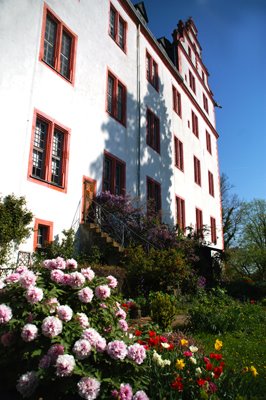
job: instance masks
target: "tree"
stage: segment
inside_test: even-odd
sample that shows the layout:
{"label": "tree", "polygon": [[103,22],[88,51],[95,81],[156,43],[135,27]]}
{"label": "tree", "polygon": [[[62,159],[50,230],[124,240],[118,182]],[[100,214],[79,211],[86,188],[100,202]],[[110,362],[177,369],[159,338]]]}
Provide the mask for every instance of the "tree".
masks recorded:
{"label": "tree", "polygon": [[243,216],[244,211],[243,207],[243,203],[236,194],[232,194],[230,190],[234,187],[230,182],[226,174],[222,173],[220,180],[220,186],[222,202],[222,218],[223,224],[224,246],[225,250],[235,245],[238,236],[241,228],[241,224]]}
{"label": "tree", "polygon": [[259,279],[265,280],[266,276],[266,201],[261,199],[255,199],[252,201],[244,204],[244,211],[242,225],[242,234],[239,241],[240,247],[246,251],[247,255],[246,263],[249,270],[252,273]]}
{"label": "tree", "polygon": [[12,194],[0,199],[0,265],[5,264],[8,260],[12,250],[14,246],[18,246],[22,241],[30,235],[31,229],[29,226],[33,218],[32,214],[26,207],[26,201],[24,197],[17,197]]}

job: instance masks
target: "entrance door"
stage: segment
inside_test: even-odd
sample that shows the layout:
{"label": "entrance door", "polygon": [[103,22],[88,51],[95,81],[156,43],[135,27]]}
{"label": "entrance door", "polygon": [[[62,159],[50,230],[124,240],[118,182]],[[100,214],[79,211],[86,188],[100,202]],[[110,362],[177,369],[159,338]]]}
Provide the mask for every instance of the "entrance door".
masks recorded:
{"label": "entrance door", "polygon": [[94,217],[92,216],[94,207],[93,206],[93,201],[95,197],[96,193],[96,180],[87,177],[83,177],[83,191],[82,212],[82,217],[81,215],[82,222],[90,222],[89,220]]}

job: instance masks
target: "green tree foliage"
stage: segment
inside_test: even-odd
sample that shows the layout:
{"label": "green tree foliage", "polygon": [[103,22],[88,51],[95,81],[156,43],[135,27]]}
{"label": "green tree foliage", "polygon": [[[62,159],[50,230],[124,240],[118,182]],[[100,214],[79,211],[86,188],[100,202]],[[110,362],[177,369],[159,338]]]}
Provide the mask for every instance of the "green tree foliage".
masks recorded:
{"label": "green tree foliage", "polygon": [[230,182],[228,177],[223,173],[220,178],[220,184],[222,203],[222,216],[223,226],[224,244],[225,250],[233,246],[237,238],[240,231],[242,221],[244,212],[243,206],[243,202],[239,199],[237,195],[231,192],[233,186]]}
{"label": "green tree foliage", "polygon": [[0,265],[1,265],[7,262],[10,256],[10,254],[14,246],[18,246],[22,241],[30,235],[31,229],[29,226],[33,218],[32,214],[26,207],[26,201],[24,197],[17,197],[12,194],[0,199]]}

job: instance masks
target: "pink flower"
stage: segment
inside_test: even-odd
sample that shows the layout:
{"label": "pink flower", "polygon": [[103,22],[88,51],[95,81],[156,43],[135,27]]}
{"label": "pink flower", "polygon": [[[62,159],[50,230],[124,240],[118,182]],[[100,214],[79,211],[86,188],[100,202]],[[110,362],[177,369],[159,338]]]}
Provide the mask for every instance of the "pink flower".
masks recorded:
{"label": "pink flower", "polygon": [[118,322],[119,326],[122,331],[127,332],[128,330],[128,326],[127,322],[123,319],[120,319]]}
{"label": "pink flower", "polygon": [[108,286],[111,288],[116,288],[118,283],[116,278],[114,276],[110,275],[108,276],[107,276]]}
{"label": "pink flower", "polygon": [[19,281],[20,279],[20,274],[18,273],[13,273],[11,274],[5,278],[5,282],[8,284],[11,283],[15,283]]}
{"label": "pink flower", "polygon": [[123,319],[126,319],[127,315],[125,311],[123,309],[119,308],[117,312],[115,313],[116,317]]}
{"label": "pink flower", "polygon": [[90,287],[86,287],[80,290],[79,289],[78,296],[79,300],[84,303],[88,303],[91,302],[94,295],[92,289],[88,288]]}
{"label": "pink flower", "polygon": [[52,363],[54,364],[56,361],[58,356],[64,354],[64,346],[59,344],[53,344],[48,351],[47,355],[50,357]]}
{"label": "pink flower", "polygon": [[106,285],[99,285],[101,286],[97,286],[95,290],[95,294],[99,299],[104,300],[109,297],[110,297],[111,292],[109,287]]}
{"label": "pink flower", "polygon": [[53,268],[55,268],[63,270],[66,268],[66,264],[65,260],[61,257],[57,257],[56,259],[50,261],[52,261]]}
{"label": "pink flower", "polygon": [[49,308],[50,306],[50,314],[55,313],[59,305],[60,305],[57,299],[58,298],[51,298],[47,300],[46,299],[45,306],[46,304]]}
{"label": "pink flower", "polygon": [[27,270],[21,274],[20,277],[20,283],[23,288],[27,288],[31,286],[34,286],[36,282],[37,278],[37,276],[31,271]]}
{"label": "pink flower", "polygon": [[16,386],[17,391],[23,396],[21,397],[30,397],[33,393],[38,385],[38,379],[36,374],[37,373],[33,371],[23,374],[18,380],[18,382]]}
{"label": "pink flower", "polygon": [[81,269],[81,272],[88,281],[92,281],[94,279],[95,275],[94,271],[89,267],[87,268],[85,268]]}
{"label": "pink flower", "polygon": [[75,360],[73,356],[68,354],[64,354],[66,355],[59,355],[56,361],[56,375],[60,377],[70,376],[72,373],[75,367]]}
{"label": "pink flower", "polygon": [[93,328],[89,328],[83,331],[82,338],[88,340],[92,347],[94,347],[97,351],[101,352],[105,350],[106,346],[106,340]]}
{"label": "pink flower", "polygon": [[49,355],[45,355],[40,359],[38,367],[41,368],[46,369],[50,367],[51,363],[51,361],[52,361],[50,356]]}
{"label": "pink flower", "polygon": [[63,282],[64,275],[65,275],[63,271],[58,269],[55,269],[51,271],[50,277],[52,281],[58,284],[62,284]]}
{"label": "pink flower", "polygon": [[64,274],[62,278],[61,284],[65,285],[72,286],[73,282],[73,276],[72,278],[71,274]]}
{"label": "pink flower", "polygon": [[85,339],[81,339],[77,341],[76,341],[73,348],[73,352],[75,355],[77,359],[81,360],[86,358],[90,355],[91,351],[91,346],[89,341]]}
{"label": "pink flower", "polygon": [[67,305],[62,305],[57,308],[57,313],[59,318],[63,321],[67,322],[71,320],[73,315],[73,312],[71,308]]}
{"label": "pink flower", "polygon": [[133,400],[149,400],[149,399],[145,392],[141,390],[139,391],[137,391],[133,397]]}
{"label": "pink flower", "polygon": [[133,392],[131,386],[128,384],[121,384],[119,392],[119,400],[132,400],[133,394]]}
{"label": "pink flower", "polygon": [[51,260],[47,259],[45,260],[44,260],[42,264],[45,269],[52,269],[51,266]]}
{"label": "pink flower", "polygon": [[42,300],[43,298],[43,290],[40,288],[34,286],[30,286],[32,287],[29,287],[26,293],[26,297],[27,301],[31,304],[34,304]]}
{"label": "pink flower", "polygon": [[143,363],[143,362],[146,357],[146,351],[143,345],[140,345],[139,342],[128,347],[128,352],[127,357],[134,361],[135,363],[139,365]]}
{"label": "pink flower", "polygon": [[26,342],[30,342],[37,338],[38,334],[38,329],[36,325],[32,324],[26,324],[22,329],[21,335],[22,339]]}
{"label": "pink flower", "polygon": [[97,341],[96,344],[96,350],[99,352],[104,352],[106,348],[106,339],[101,336],[100,336]]}
{"label": "pink flower", "polygon": [[26,266],[22,265],[20,266],[18,266],[15,271],[16,271],[16,273],[22,274],[23,272],[28,271],[28,268]]}
{"label": "pink flower", "polygon": [[77,314],[75,318],[82,328],[86,329],[89,325],[89,321],[87,315],[84,313],[77,313]]}
{"label": "pink flower", "polygon": [[186,351],[182,354],[187,357],[192,357],[193,355],[194,354],[190,351]]}
{"label": "pink flower", "polygon": [[10,332],[7,332],[1,335],[1,339],[0,339],[2,344],[4,347],[8,347],[12,344],[14,339],[14,335]]}
{"label": "pink flower", "polygon": [[93,378],[89,377],[83,377],[78,383],[77,385],[78,389],[78,394],[83,398],[87,400],[93,400],[97,398],[99,394],[100,390],[100,382],[97,380]]}
{"label": "pink flower", "polygon": [[99,306],[104,309],[107,309],[109,307],[104,303],[100,303]]}
{"label": "pink flower", "polygon": [[73,259],[70,259],[66,260],[66,268],[70,270],[74,270],[77,269],[77,261]]}
{"label": "pink flower", "polygon": [[109,342],[107,346],[107,352],[111,358],[123,360],[127,355],[127,347],[125,343],[123,341],[115,340],[116,341]]}
{"label": "pink flower", "polygon": [[79,288],[83,286],[85,282],[85,277],[79,272],[74,272],[69,274],[70,275],[72,279],[71,278],[70,286],[74,288]]}
{"label": "pink flower", "polygon": [[5,305],[6,304],[1,304],[0,307],[0,324],[5,324],[11,320],[12,316],[12,311],[10,307]]}
{"label": "pink flower", "polygon": [[51,316],[44,318],[42,325],[42,331],[43,335],[50,338],[54,337],[58,335],[62,332],[63,326],[63,325],[60,319],[56,317]]}

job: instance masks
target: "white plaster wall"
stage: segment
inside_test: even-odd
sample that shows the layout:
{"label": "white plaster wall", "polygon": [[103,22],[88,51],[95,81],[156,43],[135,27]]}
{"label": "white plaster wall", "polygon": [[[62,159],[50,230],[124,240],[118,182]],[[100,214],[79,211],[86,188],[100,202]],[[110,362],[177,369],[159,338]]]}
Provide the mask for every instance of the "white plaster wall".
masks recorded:
{"label": "white plaster wall", "polygon": [[[13,192],[18,195],[25,195],[29,206],[36,218],[54,222],[54,234],[58,234],[71,226],[82,196],[82,179],[84,175],[97,180],[97,189],[101,190],[103,155],[104,149],[126,162],[126,188],[133,198],[136,194],[137,174],[137,144],[138,138],[136,125],[138,113],[137,102],[137,27],[125,12],[118,0],[111,2],[128,24],[127,35],[127,54],[123,52],[108,34],[109,10],[109,0],[91,0],[87,2],[70,0],[63,2],[56,0],[47,0],[47,4],[78,37],[75,79],[74,87],[39,60],[43,11],[43,0],[2,0],[0,18],[0,52],[6,56],[1,58],[0,69],[0,102],[2,129],[0,140],[0,192],[4,195]],[[212,135],[213,156],[209,156],[206,150],[204,122],[199,119],[200,139],[195,138],[187,124],[187,120],[191,120],[191,106],[189,100],[145,37],[141,35],[140,53],[141,81],[141,201],[146,202],[146,175],[160,182],[163,196],[162,203],[164,217],[167,222],[175,223],[175,194],[186,199],[186,215],[187,223],[195,224],[195,206],[203,209],[204,223],[209,223],[209,214],[215,217],[218,228],[219,214],[218,190],[215,185],[215,199],[210,199],[208,192],[208,168],[213,172],[216,185],[218,176],[215,140]],[[27,174],[34,107],[71,130],[67,193],[62,193],[27,180]],[[108,68],[127,86],[127,124],[126,128],[110,117],[106,111],[106,92]],[[146,109],[147,105],[160,118],[161,134],[161,151],[160,155],[146,145]],[[160,83],[159,94],[146,80],[146,48],[158,64]],[[184,142],[185,162],[185,174],[174,168],[173,132]],[[172,101],[172,86],[173,82],[182,95],[182,120],[173,112]],[[202,161],[202,189],[194,186],[193,153]],[[21,249],[31,251],[33,242],[31,237]],[[221,248],[221,242],[216,246]]]}

